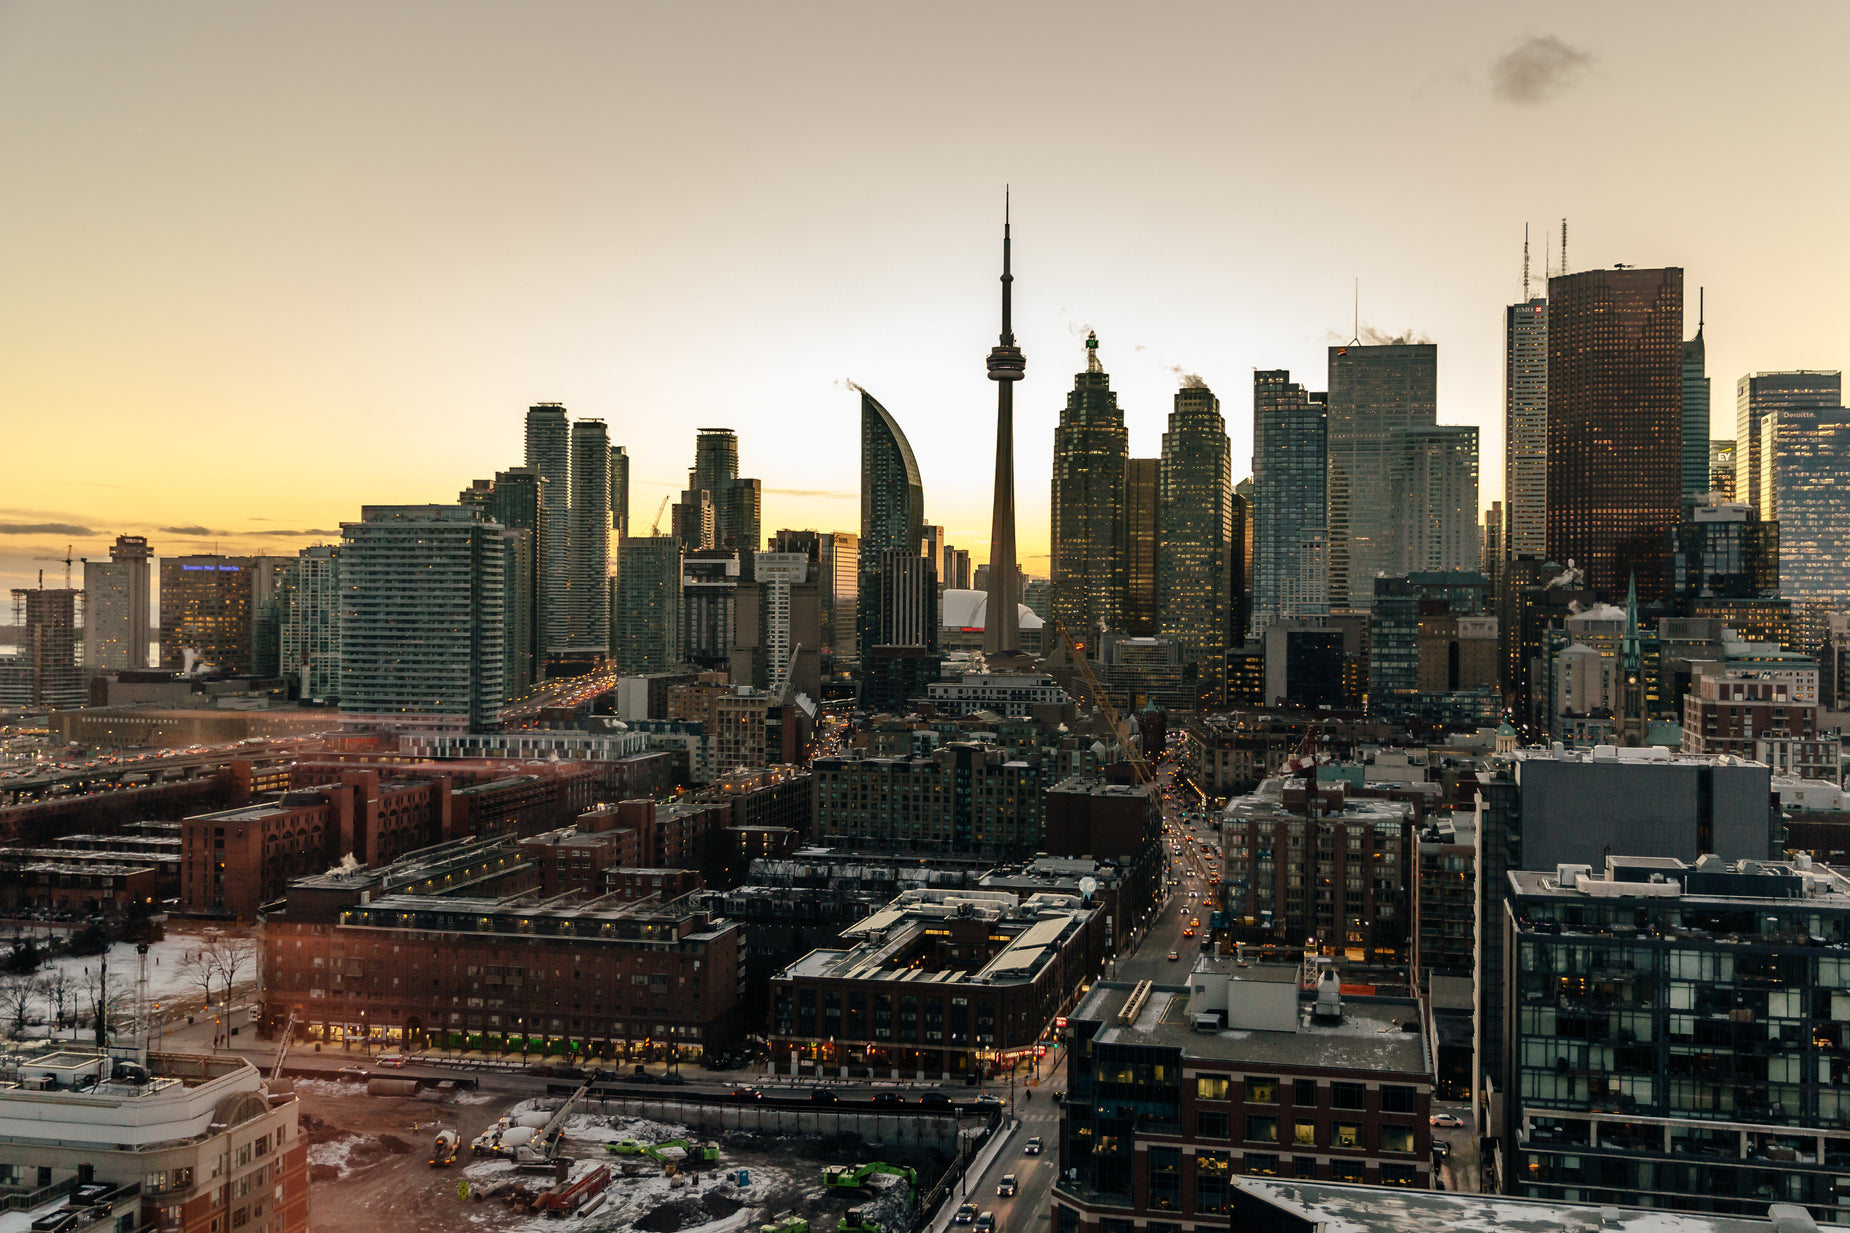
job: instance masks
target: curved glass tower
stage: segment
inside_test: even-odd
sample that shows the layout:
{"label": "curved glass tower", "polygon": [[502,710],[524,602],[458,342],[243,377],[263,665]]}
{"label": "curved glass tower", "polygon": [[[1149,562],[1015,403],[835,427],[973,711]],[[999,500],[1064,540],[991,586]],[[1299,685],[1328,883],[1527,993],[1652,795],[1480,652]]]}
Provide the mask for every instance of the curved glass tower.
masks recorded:
{"label": "curved glass tower", "polygon": [[922,483],[912,447],[894,417],[866,391],[862,391],[861,458],[860,602],[858,628],[861,655],[885,640],[879,628],[880,559],[884,552],[902,549],[918,555],[924,521]]}

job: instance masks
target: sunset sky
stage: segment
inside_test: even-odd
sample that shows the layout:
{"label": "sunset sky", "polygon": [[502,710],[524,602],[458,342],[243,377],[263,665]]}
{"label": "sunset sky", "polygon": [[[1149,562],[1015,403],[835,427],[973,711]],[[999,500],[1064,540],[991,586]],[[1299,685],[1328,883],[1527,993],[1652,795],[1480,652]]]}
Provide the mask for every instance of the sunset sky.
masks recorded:
{"label": "sunset sky", "polygon": [[1695,330],[1695,288],[1705,286],[1715,435],[1732,435],[1734,379],[1748,370],[1844,366],[1850,254],[1844,235],[1850,4],[1473,4],[687,3],[0,3],[0,586],[60,576],[65,545],[98,557],[118,532],[147,534],[157,551],[285,552],[330,538],[367,503],[450,502],[470,480],[520,462],[523,409],[543,399],[604,420],[633,457],[632,521],[645,532],[661,496],[685,483],[697,425],[737,429],[744,473],[764,480],[764,527],[858,528],[858,381],[899,417],[920,457],[929,519],[984,559],[995,399],[982,360],[995,339],[1002,186],[1014,186],[1016,322],[1029,373],[1016,395],[1020,539],[1028,572],[1045,573],[1050,438],[1091,327],[1128,417],[1133,455],[1154,456],[1180,373],[1199,373],[1223,400],[1239,478],[1250,471],[1252,369],[1282,367],[1320,390],[1327,344],[1349,339],[1355,279],[1363,327],[1438,343],[1440,422],[1482,425],[1484,504],[1501,495],[1501,307],[1519,297],[1523,224],[1532,223],[1537,283],[1566,216],[1570,267],[1683,265]]}

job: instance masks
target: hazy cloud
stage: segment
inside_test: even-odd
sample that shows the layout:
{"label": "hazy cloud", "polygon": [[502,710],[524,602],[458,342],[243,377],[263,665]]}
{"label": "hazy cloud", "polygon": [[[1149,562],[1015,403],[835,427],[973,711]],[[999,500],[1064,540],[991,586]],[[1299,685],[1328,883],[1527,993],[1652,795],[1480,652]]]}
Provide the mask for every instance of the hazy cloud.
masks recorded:
{"label": "hazy cloud", "polygon": [[1554,35],[1526,37],[1493,62],[1491,68],[1492,94],[1501,101],[1521,105],[1539,104],[1561,92],[1591,64],[1593,57],[1585,50],[1568,45]]}
{"label": "hazy cloud", "polygon": [[235,533],[240,535],[249,536],[282,537],[301,536],[331,536],[339,533],[334,530],[311,528],[302,530],[262,529],[245,531]]}
{"label": "hazy cloud", "polygon": [[764,488],[765,493],[803,498],[837,500],[859,500],[859,492],[792,488]]}
{"label": "hazy cloud", "polygon": [[98,533],[89,527],[63,523],[0,523],[0,534],[15,535],[40,534],[92,535]]}
{"label": "hazy cloud", "polygon": [[1204,379],[1197,374],[1185,371],[1178,365],[1170,365],[1169,370],[1177,375],[1184,389],[1205,389],[1209,388]]}
{"label": "hazy cloud", "polygon": [[216,530],[199,525],[188,525],[182,526],[158,527],[157,531],[164,534],[192,537],[216,537],[232,534],[228,531]]}

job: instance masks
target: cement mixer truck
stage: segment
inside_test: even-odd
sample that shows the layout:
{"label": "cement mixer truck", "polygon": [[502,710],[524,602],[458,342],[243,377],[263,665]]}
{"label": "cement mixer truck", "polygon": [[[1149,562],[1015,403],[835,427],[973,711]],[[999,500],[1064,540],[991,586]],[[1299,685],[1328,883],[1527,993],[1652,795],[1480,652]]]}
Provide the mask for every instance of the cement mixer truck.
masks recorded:
{"label": "cement mixer truck", "polygon": [[453,1164],[458,1154],[460,1143],[460,1138],[457,1132],[451,1129],[440,1130],[435,1138],[429,1163],[432,1168],[446,1168]]}

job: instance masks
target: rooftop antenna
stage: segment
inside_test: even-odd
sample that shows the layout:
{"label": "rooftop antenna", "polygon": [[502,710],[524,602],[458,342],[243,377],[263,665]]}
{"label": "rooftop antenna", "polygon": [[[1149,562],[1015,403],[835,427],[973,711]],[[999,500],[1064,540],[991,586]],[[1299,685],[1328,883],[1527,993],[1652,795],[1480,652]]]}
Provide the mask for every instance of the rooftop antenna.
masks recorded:
{"label": "rooftop antenna", "polygon": [[1354,280],[1354,319],[1353,328],[1354,334],[1349,345],[1359,345],[1359,275]]}
{"label": "rooftop antenna", "polygon": [[1561,228],[1561,248],[1560,269],[1563,276],[1569,271],[1566,257],[1567,251],[1567,220],[1563,217]]}
{"label": "rooftop antenna", "polygon": [[1530,262],[1529,239],[1529,225],[1525,223],[1525,235],[1523,249],[1522,300],[1526,303],[1530,297]]}
{"label": "rooftop antenna", "polygon": [[1698,337],[1702,334],[1705,316],[1705,287],[1699,287],[1699,310]]}

